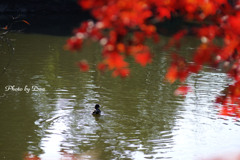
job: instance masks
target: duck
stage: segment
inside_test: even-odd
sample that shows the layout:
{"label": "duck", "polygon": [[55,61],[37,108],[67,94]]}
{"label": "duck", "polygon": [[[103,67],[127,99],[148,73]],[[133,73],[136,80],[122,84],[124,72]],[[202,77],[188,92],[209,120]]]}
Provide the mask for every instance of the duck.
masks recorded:
{"label": "duck", "polygon": [[100,105],[98,104],[95,105],[95,109],[92,113],[92,115],[100,115],[101,114],[101,110],[99,109],[100,107]]}

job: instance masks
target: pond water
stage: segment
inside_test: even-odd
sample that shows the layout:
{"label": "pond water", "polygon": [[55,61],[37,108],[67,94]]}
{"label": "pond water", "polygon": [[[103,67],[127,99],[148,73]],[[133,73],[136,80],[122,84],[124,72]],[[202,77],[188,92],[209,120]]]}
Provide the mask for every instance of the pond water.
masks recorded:
{"label": "pond water", "polygon": [[[7,35],[15,49],[14,55],[6,45],[6,41],[2,41],[1,50],[9,49],[8,54],[2,52],[0,60],[1,72],[10,60],[10,64],[0,78],[0,159],[12,160],[23,159],[24,155],[31,154],[38,156],[43,160],[58,160],[74,156],[80,159],[108,160],[113,159],[134,159],[138,160],[149,159],[159,159],[188,160],[197,159],[224,152],[240,150],[240,122],[231,118],[220,117],[217,113],[218,109],[214,103],[215,97],[220,94],[229,81],[225,74],[206,68],[201,73],[190,76],[186,83],[191,86],[193,91],[188,93],[185,98],[173,96],[173,92],[177,88],[176,84],[171,85],[163,80],[170,57],[169,53],[161,49],[161,45],[150,46],[154,56],[154,63],[143,68],[129,59],[131,67],[131,77],[124,79],[111,77],[111,73],[102,74],[94,69],[100,60],[100,47],[93,43],[86,43],[81,53],[70,53],[63,50],[63,45],[68,37],[33,34],[14,33],[16,34]],[[88,73],[80,73],[75,63],[81,59],[87,59],[92,67]],[[189,54],[198,42],[191,37],[187,37],[185,45],[181,51],[185,55]],[[93,117],[91,113],[96,103],[100,104],[103,114],[99,117]],[[167,40],[162,37],[162,42]]]}

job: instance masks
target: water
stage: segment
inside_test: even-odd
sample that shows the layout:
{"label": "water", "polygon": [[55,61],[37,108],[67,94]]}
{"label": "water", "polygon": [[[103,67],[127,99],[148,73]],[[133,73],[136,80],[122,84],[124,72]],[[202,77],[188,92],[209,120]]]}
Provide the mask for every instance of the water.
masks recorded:
{"label": "water", "polygon": [[[159,159],[188,160],[206,157],[227,151],[240,151],[239,122],[231,118],[221,117],[217,115],[218,108],[214,104],[215,97],[220,94],[229,81],[226,75],[220,72],[214,72],[207,67],[201,73],[190,76],[186,83],[192,87],[193,91],[188,93],[185,98],[173,96],[173,92],[177,88],[176,84],[170,85],[163,80],[170,57],[169,53],[161,49],[161,45],[150,46],[154,56],[154,63],[144,68],[129,59],[131,66],[131,75],[128,79],[112,78],[110,72],[103,74],[95,70],[97,64],[100,60],[100,48],[97,44],[86,43],[81,53],[69,53],[62,49],[67,37],[33,34],[17,34],[9,35],[15,50],[14,55],[1,54],[0,62],[2,69],[10,59],[10,65],[0,78],[0,159],[12,160],[23,159],[24,155],[29,154],[36,155],[44,160],[57,160],[74,156],[80,159],[95,159],[99,160],[122,159]],[[87,59],[92,67],[88,73],[81,73],[75,63],[81,59]],[[188,36],[181,52],[188,55],[198,42]],[[93,117],[91,113],[96,103],[100,103],[103,115],[99,117]],[[21,89],[17,91],[7,90],[6,85]],[[166,41],[163,37],[161,41]]]}

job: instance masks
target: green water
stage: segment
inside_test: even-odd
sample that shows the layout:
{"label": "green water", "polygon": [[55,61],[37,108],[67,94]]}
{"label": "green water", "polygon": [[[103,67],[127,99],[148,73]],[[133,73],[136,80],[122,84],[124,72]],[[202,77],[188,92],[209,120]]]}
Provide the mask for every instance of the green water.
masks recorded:
{"label": "green water", "polygon": [[[100,54],[101,48],[96,44],[87,42],[81,53],[69,53],[62,49],[67,37],[42,35],[38,34],[12,34],[8,36],[15,50],[14,54],[1,54],[0,62],[1,66],[1,73],[10,60],[10,64],[0,78],[0,159],[13,160],[20,160],[28,153],[35,155],[44,160],[59,160],[67,155],[74,155],[80,159],[94,159],[98,160],[123,159],[156,159],[191,160],[219,153],[225,151],[240,150],[239,122],[229,118],[224,119],[218,116],[214,102],[214,98],[223,90],[229,80],[225,74],[207,69],[188,78],[187,84],[192,86],[193,91],[187,94],[185,98],[173,96],[173,93],[177,86],[166,83],[164,77],[170,56],[168,52],[161,49],[161,45],[154,45],[150,47],[154,55],[154,60],[152,64],[143,68],[129,59],[131,71],[131,75],[128,79],[112,78],[110,72],[103,74],[95,70],[97,64],[100,60]],[[87,59],[92,67],[88,73],[81,73],[76,66],[76,62],[81,59]],[[198,42],[190,37],[187,37],[185,45],[180,52],[189,55]],[[91,113],[96,103],[100,103],[103,114],[99,117],[93,117]],[[1,50],[7,50],[6,43],[2,43]],[[166,41],[163,37],[161,41]]]}

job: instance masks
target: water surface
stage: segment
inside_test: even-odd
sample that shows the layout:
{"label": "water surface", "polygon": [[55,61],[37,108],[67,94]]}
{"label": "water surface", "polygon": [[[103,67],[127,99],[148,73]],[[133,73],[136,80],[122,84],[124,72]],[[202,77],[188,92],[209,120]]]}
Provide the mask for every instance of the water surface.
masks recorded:
{"label": "water surface", "polygon": [[[15,49],[15,54],[1,54],[1,69],[7,66],[6,62],[10,61],[10,65],[0,78],[0,159],[14,160],[21,159],[28,153],[36,155],[44,160],[62,159],[64,155],[73,155],[83,159],[96,159],[100,160],[113,159],[172,159],[176,160],[200,158],[230,150],[240,150],[239,122],[231,118],[223,118],[217,115],[218,108],[215,106],[214,99],[226,87],[229,80],[225,74],[206,68],[201,73],[190,76],[186,83],[192,87],[193,91],[187,94],[185,98],[173,96],[173,92],[177,88],[176,84],[170,85],[163,80],[170,57],[169,52],[163,51],[161,45],[152,45],[151,49],[154,54],[154,63],[144,68],[129,59],[131,67],[131,75],[128,79],[112,78],[110,72],[103,74],[95,70],[97,63],[101,60],[100,53],[101,49],[97,44],[86,43],[81,53],[69,53],[62,49],[67,37],[42,35],[38,34],[12,34],[8,36]],[[181,52],[188,55],[199,42],[188,36]],[[81,59],[87,59],[92,67],[88,73],[81,73],[75,63]],[[99,117],[93,117],[91,113],[96,103],[100,103],[103,115]],[[24,90],[7,91],[6,86],[13,86]],[[163,37],[161,41],[166,41]]]}

